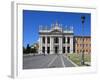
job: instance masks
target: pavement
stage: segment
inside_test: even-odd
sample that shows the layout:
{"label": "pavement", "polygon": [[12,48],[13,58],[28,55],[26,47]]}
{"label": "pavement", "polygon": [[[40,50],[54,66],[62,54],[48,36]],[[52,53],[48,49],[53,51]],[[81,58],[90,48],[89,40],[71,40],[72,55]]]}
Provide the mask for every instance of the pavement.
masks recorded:
{"label": "pavement", "polygon": [[39,69],[44,68],[57,68],[61,67],[59,68],[66,67],[75,67],[75,65],[68,59],[67,58],[64,54],[51,54],[47,55],[43,56],[45,55],[37,55],[35,56],[31,55],[23,56],[23,69],[38,69],[41,68]]}

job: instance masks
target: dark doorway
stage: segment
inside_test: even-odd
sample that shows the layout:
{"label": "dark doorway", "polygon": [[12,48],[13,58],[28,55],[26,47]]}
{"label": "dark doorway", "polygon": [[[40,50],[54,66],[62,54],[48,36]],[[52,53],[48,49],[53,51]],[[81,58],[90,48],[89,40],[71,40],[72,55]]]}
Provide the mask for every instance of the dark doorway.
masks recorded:
{"label": "dark doorway", "polygon": [[43,37],[42,40],[43,43],[45,43],[45,37]]}
{"label": "dark doorway", "polygon": [[63,47],[63,53],[65,53],[65,47]]}
{"label": "dark doorway", "polygon": [[49,55],[50,51],[50,47],[47,47],[47,52]]}
{"label": "dark doorway", "polygon": [[70,47],[67,47],[67,52],[70,53]]}
{"label": "dark doorway", "polygon": [[55,54],[58,54],[58,47],[56,45],[55,50]]}
{"label": "dark doorway", "polygon": [[67,38],[67,43],[70,44],[70,37]]}
{"label": "dark doorway", "polygon": [[45,53],[45,47],[42,47],[42,52]]}

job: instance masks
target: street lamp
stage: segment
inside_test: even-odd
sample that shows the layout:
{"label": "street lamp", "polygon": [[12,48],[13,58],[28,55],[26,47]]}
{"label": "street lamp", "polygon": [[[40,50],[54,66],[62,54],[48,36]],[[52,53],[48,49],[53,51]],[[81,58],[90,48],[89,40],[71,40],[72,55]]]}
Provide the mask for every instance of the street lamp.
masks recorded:
{"label": "street lamp", "polygon": [[81,16],[82,24],[82,35],[83,33],[82,38],[82,53],[81,60],[81,64],[84,65],[84,28],[85,16]]}

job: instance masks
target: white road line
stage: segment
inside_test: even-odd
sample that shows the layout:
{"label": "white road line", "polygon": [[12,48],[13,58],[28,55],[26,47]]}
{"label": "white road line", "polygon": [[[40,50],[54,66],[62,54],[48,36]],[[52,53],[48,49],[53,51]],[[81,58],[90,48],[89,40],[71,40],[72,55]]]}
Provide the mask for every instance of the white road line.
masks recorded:
{"label": "white road line", "polygon": [[44,66],[47,62],[45,64],[45,62],[41,64],[40,67],[40,68]]}
{"label": "white road line", "polygon": [[64,61],[62,57],[62,55],[60,56],[61,58],[62,66],[65,67],[66,67],[64,63]]}
{"label": "white road line", "polygon": [[54,62],[57,57],[57,54],[52,61],[48,64],[48,67],[50,67],[50,65]]}
{"label": "white road line", "polygon": [[68,58],[67,59],[68,61],[72,63],[75,67],[79,66],[73,62],[73,61]]}
{"label": "white road line", "polygon": [[67,57],[66,57],[63,55],[66,59],[67,58],[68,61],[72,63],[75,67],[79,66],[76,64],[71,60]]}

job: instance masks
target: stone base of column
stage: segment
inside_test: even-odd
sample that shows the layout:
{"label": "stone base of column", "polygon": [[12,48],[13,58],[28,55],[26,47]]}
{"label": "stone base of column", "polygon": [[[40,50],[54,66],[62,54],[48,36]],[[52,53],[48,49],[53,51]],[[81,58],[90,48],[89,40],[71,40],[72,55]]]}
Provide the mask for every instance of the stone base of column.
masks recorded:
{"label": "stone base of column", "polygon": [[62,50],[60,51],[59,52],[58,54],[62,54]]}
{"label": "stone base of column", "polygon": [[73,50],[70,50],[71,55],[73,52]]}
{"label": "stone base of column", "polygon": [[39,49],[38,54],[42,54],[42,50],[40,50]]}
{"label": "stone base of column", "polygon": [[45,50],[45,54],[48,54],[47,51],[48,50]]}
{"label": "stone base of column", "polygon": [[53,52],[51,49],[50,54],[54,54],[54,50]]}

